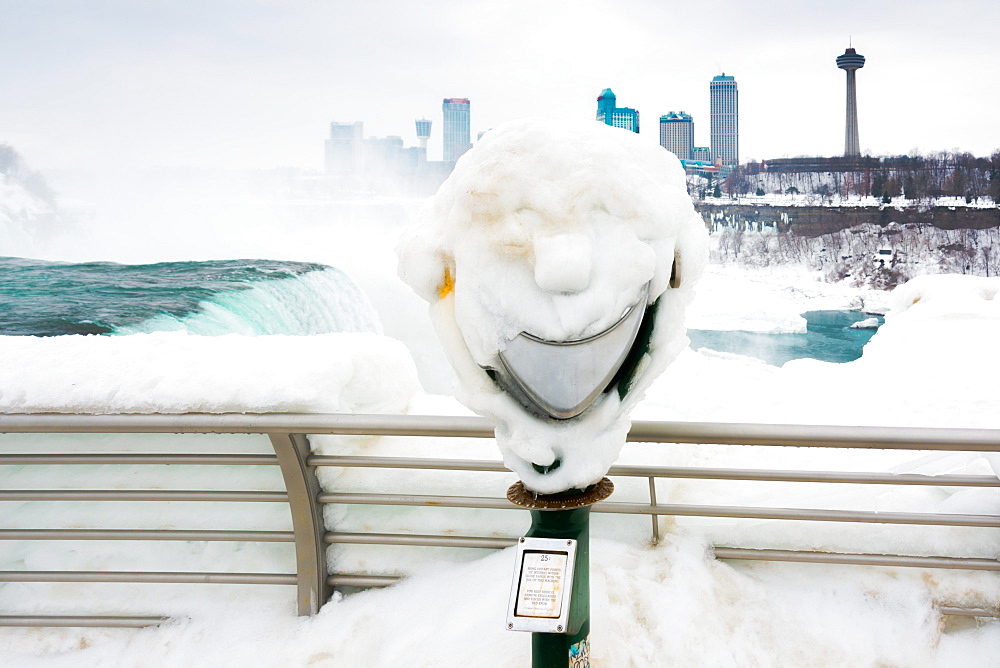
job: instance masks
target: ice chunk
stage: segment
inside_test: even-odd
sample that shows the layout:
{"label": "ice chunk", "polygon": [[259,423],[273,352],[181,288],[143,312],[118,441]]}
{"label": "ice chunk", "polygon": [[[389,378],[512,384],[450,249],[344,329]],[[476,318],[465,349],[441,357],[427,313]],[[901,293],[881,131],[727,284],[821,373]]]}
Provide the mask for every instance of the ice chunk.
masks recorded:
{"label": "ice chunk", "polygon": [[877,329],[881,323],[877,317],[871,317],[854,323],[850,325],[850,328],[859,329]]}

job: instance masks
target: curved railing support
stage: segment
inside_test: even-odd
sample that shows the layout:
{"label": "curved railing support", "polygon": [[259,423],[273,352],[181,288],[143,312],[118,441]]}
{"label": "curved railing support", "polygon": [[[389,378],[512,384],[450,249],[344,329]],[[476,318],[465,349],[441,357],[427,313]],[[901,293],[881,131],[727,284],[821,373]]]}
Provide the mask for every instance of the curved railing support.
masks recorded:
{"label": "curved railing support", "polygon": [[311,450],[305,434],[269,433],[269,437],[277,457],[287,493],[292,519],[296,556],[297,590],[297,610],[299,615],[315,615],[328,599],[330,590],[327,580],[325,532],[322,515],[322,508],[318,502],[319,486],[314,467],[306,464]]}

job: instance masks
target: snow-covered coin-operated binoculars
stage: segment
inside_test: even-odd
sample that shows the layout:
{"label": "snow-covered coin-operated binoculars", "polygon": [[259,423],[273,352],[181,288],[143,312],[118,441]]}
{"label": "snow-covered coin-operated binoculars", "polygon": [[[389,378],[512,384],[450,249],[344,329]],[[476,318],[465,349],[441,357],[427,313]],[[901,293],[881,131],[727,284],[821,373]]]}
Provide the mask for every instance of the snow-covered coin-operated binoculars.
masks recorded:
{"label": "snow-covered coin-operated binoculars", "polygon": [[474,149],[464,155],[424,212],[421,224],[404,237],[399,248],[401,277],[429,302],[432,320],[460,382],[460,401],[496,422],[496,438],[506,464],[521,480],[508,490],[508,500],[531,510],[532,526],[517,546],[506,620],[508,630],[532,632],[533,667],[589,666],[589,509],[614,489],[605,475],[626,441],[630,411],[653,380],[687,344],[682,316],[706,257],[706,231],[687,194],[684,172],[674,155],[628,131],[594,122],[525,120],[510,123],[487,132]]}
{"label": "snow-covered coin-operated binoculars", "polygon": [[675,156],[636,134],[591,121],[521,120],[490,130],[460,161],[399,247],[401,277],[431,304],[431,317],[460,383],[459,399],[473,410],[495,420],[497,441],[506,462],[532,494],[553,494],[588,488],[600,481],[620,452],[630,425],[628,413],[654,379],[687,344],[682,316],[706,257],[706,230],[686,191],[685,175]]}

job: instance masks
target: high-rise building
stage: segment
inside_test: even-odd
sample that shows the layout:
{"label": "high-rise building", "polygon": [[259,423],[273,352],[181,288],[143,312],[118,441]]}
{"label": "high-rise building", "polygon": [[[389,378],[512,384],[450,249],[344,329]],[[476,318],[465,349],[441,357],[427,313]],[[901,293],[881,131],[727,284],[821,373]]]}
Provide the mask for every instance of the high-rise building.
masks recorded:
{"label": "high-rise building", "polygon": [[669,113],[660,117],[660,146],[671,152],[680,160],[691,160],[693,156],[694,141],[693,117],[683,111],[677,112],[670,111]]}
{"label": "high-rise building", "polygon": [[836,58],[838,68],[845,70],[847,78],[846,124],[844,156],[858,156],[861,154],[858,129],[855,72],[865,65],[865,57],[857,53],[854,48],[847,48],[844,54]]}
{"label": "high-rise building", "polygon": [[738,138],[739,134],[738,121],[738,97],[737,84],[733,76],[728,76],[724,74],[714,77],[710,83],[710,142],[714,160],[721,159],[723,166],[734,166],[738,164],[739,151]]}
{"label": "high-rise building", "polygon": [[415,121],[416,131],[420,148],[426,151],[427,143],[431,133],[432,121],[425,119],[418,119]]}
{"label": "high-rise building", "polygon": [[337,174],[342,175],[359,173],[363,165],[363,122],[345,123],[331,122],[330,127],[330,137],[325,142],[325,171],[330,174]]}
{"label": "high-rise building", "polygon": [[454,162],[471,148],[471,127],[470,100],[465,98],[445,98],[443,102],[443,161],[448,162]]}
{"label": "high-rise building", "polygon": [[704,162],[712,162],[713,160],[711,149],[710,147],[700,146],[695,146],[692,151],[692,160]]}
{"label": "high-rise building", "polygon": [[597,109],[596,120],[612,126],[629,130],[639,134],[639,112],[635,109],[616,106],[616,97],[610,88],[606,88],[597,99],[598,104]]}
{"label": "high-rise building", "polygon": [[365,156],[365,175],[376,174],[380,176],[391,173],[402,163],[405,150],[402,138],[398,136],[388,136],[383,138],[371,137],[365,139],[363,143]]}

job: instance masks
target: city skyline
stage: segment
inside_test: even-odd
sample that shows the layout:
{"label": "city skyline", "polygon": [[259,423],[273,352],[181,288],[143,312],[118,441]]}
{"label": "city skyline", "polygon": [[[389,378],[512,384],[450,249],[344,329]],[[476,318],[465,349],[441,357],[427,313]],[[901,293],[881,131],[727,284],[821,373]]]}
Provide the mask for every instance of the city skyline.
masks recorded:
{"label": "city skyline", "polygon": [[[957,149],[985,156],[1000,147],[1000,131],[991,120],[1000,104],[1000,89],[985,85],[1000,70],[1000,44],[992,35],[1000,19],[1000,5],[980,0],[944,4],[917,0],[900,13],[891,3],[845,1],[838,10],[780,0],[766,11],[734,0],[720,0],[717,10],[726,18],[705,41],[705,16],[697,7],[631,0],[608,6],[591,1],[532,4],[516,0],[497,13],[481,0],[445,0],[431,11],[394,0],[378,7],[297,2],[124,3],[119,1],[21,3],[0,0],[0,84],[6,95],[0,110],[0,142],[11,144],[36,168],[85,168],[96,165],[261,168],[283,166],[322,169],[324,156],[315,139],[327,135],[330,121],[363,119],[370,136],[400,135],[406,145],[417,145],[413,118],[435,118],[441,98],[458,93],[476,102],[471,135],[528,114],[577,119],[592,115],[595,94],[610,85],[627,105],[655,118],[671,109],[684,109],[705,127],[710,116],[705,82],[721,72],[733,73],[740,83],[740,161],[802,155],[837,155],[843,151],[843,73],[830,62],[849,40],[870,62],[857,82],[862,153],[897,154]],[[948,114],[949,123],[928,124],[912,109]],[[441,159],[441,126],[434,127],[428,159]],[[657,144],[658,124],[647,122],[640,135]],[[610,45],[616,57],[594,45]]]}

